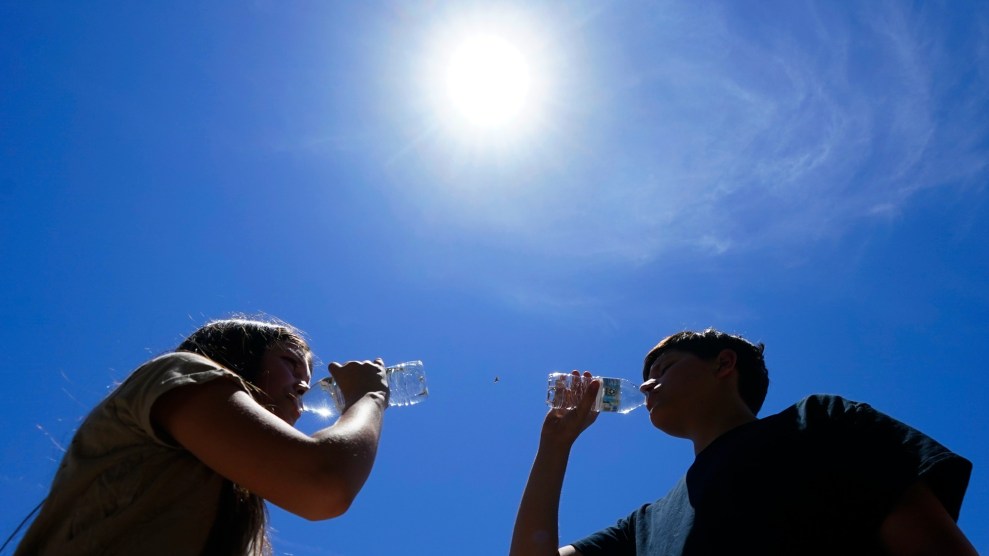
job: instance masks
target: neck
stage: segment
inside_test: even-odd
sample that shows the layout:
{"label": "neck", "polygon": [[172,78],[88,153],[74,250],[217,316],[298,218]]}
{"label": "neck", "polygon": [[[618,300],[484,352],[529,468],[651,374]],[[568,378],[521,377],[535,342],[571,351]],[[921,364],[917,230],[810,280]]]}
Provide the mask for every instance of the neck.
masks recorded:
{"label": "neck", "polygon": [[721,435],[739,426],[756,420],[755,416],[748,407],[743,405],[733,405],[728,411],[724,411],[708,416],[701,425],[695,427],[694,433],[690,435],[690,439],[693,443],[695,456]]}

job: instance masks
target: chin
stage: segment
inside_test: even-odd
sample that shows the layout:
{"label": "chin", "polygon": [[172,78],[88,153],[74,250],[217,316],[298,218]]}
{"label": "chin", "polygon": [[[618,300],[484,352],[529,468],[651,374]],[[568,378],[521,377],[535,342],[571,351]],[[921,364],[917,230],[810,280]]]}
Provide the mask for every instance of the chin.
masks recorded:
{"label": "chin", "polygon": [[288,411],[278,408],[272,412],[280,419],[292,426],[294,426],[295,422],[299,419],[300,416],[301,415],[294,411]]}
{"label": "chin", "polygon": [[650,421],[654,427],[660,430],[665,432],[665,430],[662,421],[651,416],[650,417]]}
{"label": "chin", "polygon": [[674,424],[658,407],[649,413],[650,421],[654,427],[671,436],[678,436],[674,431]]}
{"label": "chin", "polygon": [[649,413],[649,419],[653,426],[661,430],[663,429],[661,416],[659,413],[658,408],[653,408]]}

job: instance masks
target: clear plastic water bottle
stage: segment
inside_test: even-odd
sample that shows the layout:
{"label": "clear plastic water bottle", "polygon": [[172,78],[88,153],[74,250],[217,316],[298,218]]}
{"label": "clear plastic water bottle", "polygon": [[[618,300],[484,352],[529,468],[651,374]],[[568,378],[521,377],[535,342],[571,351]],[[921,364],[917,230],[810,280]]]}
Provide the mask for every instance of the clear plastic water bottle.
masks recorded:
{"label": "clear plastic water bottle", "polygon": [[[412,361],[386,367],[386,375],[390,392],[389,399],[389,406],[407,406],[417,404],[429,397],[422,361]],[[318,380],[302,398],[304,413],[313,414],[324,419],[329,419],[339,416],[346,405],[344,397],[333,377],[329,376]]]}
{"label": "clear plastic water bottle", "polygon": [[638,389],[638,385],[629,380],[621,378],[591,377],[578,376],[568,373],[557,373],[549,374],[546,402],[553,408],[574,409],[592,381],[597,380],[601,381],[593,409],[597,411],[626,414],[646,403],[645,395]]}

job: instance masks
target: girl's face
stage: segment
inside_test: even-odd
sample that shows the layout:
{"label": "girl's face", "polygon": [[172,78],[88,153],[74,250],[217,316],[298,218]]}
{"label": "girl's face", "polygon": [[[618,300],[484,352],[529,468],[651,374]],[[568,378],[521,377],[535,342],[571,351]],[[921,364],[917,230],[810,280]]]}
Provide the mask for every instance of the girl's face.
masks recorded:
{"label": "girl's face", "polygon": [[300,348],[284,344],[275,344],[266,351],[261,359],[257,386],[268,395],[273,413],[291,425],[297,421],[302,411],[301,396],[308,391],[311,378],[308,354]]}

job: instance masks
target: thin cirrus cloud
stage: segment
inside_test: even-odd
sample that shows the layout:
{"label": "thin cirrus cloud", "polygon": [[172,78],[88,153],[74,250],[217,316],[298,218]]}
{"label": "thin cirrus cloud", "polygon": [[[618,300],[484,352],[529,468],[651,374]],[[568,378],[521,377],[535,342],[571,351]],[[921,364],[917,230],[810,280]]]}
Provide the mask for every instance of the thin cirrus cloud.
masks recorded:
{"label": "thin cirrus cloud", "polygon": [[[675,237],[716,254],[733,247],[775,247],[828,234],[840,234],[851,224],[870,215],[897,213],[916,191],[939,186],[969,184],[985,175],[984,88],[964,84],[965,74],[978,70],[984,61],[943,48],[947,31],[908,18],[906,14],[890,11],[857,16],[868,23],[820,22],[809,38],[778,29],[778,35],[753,38],[710,19],[707,39],[720,41],[719,48],[707,47],[640,82],[641,95],[648,87],[664,91],[653,108],[667,117],[634,156],[654,178],[642,177],[638,191],[629,196],[627,205],[649,215],[673,201],[668,219],[623,219],[623,225],[638,225],[642,241],[635,249],[639,259],[663,250],[662,238]],[[648,157],[648,144],[678,144],[664,156]],[[675,139],[663,133],[670,128],[677,134]],[[631,252],[624,240],[620,251]]]}

